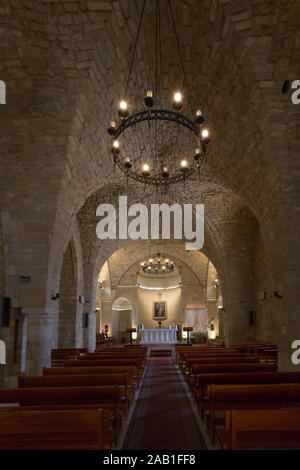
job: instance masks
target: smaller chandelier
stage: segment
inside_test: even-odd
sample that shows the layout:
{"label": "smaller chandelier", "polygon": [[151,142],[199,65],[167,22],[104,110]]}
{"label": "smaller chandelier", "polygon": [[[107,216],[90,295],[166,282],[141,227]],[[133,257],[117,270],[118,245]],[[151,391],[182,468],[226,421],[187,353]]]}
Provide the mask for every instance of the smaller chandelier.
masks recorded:
{"label": "smaller chandelier", "polygon": [[157,253],[157,257],[155,258],[150,258],[146,261],[141,262],[141,270],[144,274],[155,275],[159,275],[170,274],[174,272],[175,266],[173,261],[168,259],[169,258],[161,258],[160,253]]}

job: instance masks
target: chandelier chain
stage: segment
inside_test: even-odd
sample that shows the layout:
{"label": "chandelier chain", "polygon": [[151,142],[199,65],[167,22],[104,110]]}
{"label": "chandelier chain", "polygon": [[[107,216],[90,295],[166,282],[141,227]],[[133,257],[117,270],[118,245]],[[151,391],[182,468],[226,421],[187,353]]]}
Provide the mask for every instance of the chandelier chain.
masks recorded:
{"label": "chandelier chain", "polygon": [[130,67],[128,76],[125,89],[124,97],[126,99],[129,82],[131,78],[132,70],[138,42],[141,28],[142,22],[143,17],[146,3],[147,0],[144,0],[142,9],[139,22],[136,38],[134,46],[133,54],[132,55]]}
{"label": "chandelier chain", "polygon": [[[187,80],[185,72],[183,60],[180,48],[178,34],[176,28],[175,21],[171,4],[171,0],[168,0],[168,5],[170,13],[172,24],[173,29],[176,41],[177,49],[181,67],[182,69],[184,84],[185,87],[188,94],[189,87],[188,89],[188,87]],[[189,99],[189,95],[187,97],[192,112],[192,107]]]}

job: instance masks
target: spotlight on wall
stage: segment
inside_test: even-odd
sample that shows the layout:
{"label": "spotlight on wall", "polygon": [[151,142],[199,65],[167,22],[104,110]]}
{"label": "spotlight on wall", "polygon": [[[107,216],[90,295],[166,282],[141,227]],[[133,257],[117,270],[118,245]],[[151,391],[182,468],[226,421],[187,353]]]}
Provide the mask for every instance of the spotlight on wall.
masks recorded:
{"label": "spotlight on wall", "polygon": [[29,275],[19,275],[19,279],[20,278],[22,282],[30,282],[31,280],[31,276]]}

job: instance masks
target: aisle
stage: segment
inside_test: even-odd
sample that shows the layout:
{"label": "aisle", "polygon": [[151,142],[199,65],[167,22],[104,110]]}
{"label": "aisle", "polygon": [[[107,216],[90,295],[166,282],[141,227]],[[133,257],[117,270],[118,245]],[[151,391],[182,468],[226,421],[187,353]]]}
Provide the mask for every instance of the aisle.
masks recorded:
{"label": "aisle", "polygon": [[157,358],[150,358],[145,373],[138,400],[137,401],[123,446],[123,450],[187,450],[206,449],[205,443],[197,423],[194,412],[191,407],[177,372],[172,358],[166,357],[159,357]]}

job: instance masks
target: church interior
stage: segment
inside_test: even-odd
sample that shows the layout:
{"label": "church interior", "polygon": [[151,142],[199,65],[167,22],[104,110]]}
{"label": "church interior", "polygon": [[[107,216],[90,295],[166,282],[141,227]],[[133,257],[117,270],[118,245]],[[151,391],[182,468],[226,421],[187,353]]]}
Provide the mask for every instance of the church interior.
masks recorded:
{"label": "church interior", "polygon": [[[139,450],[173,450],[300,449],[300,126],[300,27],[300,2],[291,0],[2,0],[0,7],[0,431],[0,449]],[[202,246],[192,245],[193,236],[203,240]]]}

